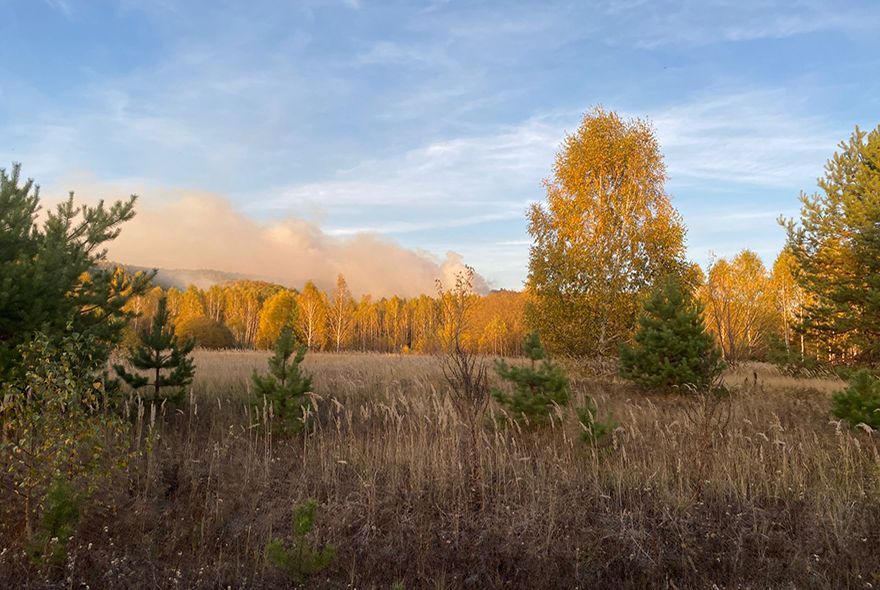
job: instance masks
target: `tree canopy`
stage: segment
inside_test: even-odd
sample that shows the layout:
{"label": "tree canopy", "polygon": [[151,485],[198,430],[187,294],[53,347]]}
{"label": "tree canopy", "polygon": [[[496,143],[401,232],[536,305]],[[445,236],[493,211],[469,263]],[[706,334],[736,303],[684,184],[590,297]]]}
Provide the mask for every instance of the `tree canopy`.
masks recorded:
{"label": "tree canopy", "polygon": [[666,170],[652,126],[640,119],[626,120],[614,113],[597,108],[587,114],[578,130],[566,138],[556,158],[553,177],[545,181],[547,203],[533,205],[529,214],[529,231],[533,239],[529,260],[527,320],[531,327],[540,331],[550,349],[576,355],[614,354],[619,343],[631,337],[643,297],[660,277],[684,273],[684,227],[665,190]]}

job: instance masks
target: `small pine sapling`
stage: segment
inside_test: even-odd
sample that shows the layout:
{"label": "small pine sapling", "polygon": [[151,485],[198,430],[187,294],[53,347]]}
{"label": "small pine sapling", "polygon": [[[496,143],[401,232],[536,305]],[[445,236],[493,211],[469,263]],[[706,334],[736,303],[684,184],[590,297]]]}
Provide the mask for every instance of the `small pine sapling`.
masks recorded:
{"label": "small pine sapling", "polygon": [[491,391],[494,399],[506,409],[514,420],[521,421],[538,426],[546,423],[553,409],[558,406],[564,406],[568,403],[570,386],[568,378],[562,367],[548,360],[537,332],[532,332],[525,339],[523,349],[530,362],[527,366],[512,366],[502,359],[496,361],[495,369],[499,377],[510,384],[506,391],[496,388]]}
{"label": "small pine sapling", "polygon": [[846,420],[853,426],[863,424],[875,430],[880,430],[880,380],[866,370],[859,370],[851,377],[848,388],[835,394],[832,399],[832,413],[838,418]]}
{"label": "small pine sapling", "polygon": [[268,361],[269,373],[261,376],[255,371],[252,377],[253,383],[260,400],[265,399],[271,406],[274,418],[279,419],[281,430],[288,432],[299,432],[304,427],[303,411],[306,400],[305,394],[311,390],[311,378],[303,373],[300,366],[306,353],[306,346],[298,343],[292,329],[288,326],[282,329],[274,348],[274,354]]}
{"label": "small pine sapling", "polygon": [[292,509],[292,517],[293,541],[289,547],[281,539],[273,539],[266,545],[265,554],[268,561],[289,575],[298,583],[302,583],[306,577],[322,571],[331,563],[335,556],[335,548],[331,545],[325,545],[321,547],[314,547],[305,537],[313,530],[317,505],[315,499],[310,499]]}
{"label": "small pine sapling", "polygon": [[604,440],[617,426],[616,421],[610,416],[604,421],[598,420],[598,409],[593,399],[588,397],[584,406],[577,408],[578,421],[581,427],[581,437],[584,442],[595,445]]}
{"label": "small pine sapling", "polygon": [[[152,373],[152,382],[148,376],[137,373],[129,372],[123,365],[117,364],[114,368],[119,377],[135,390],[145,387],[153,388],[152,395],[148,396],[149,401],[158,402],[167,401],[178,404],[183,399],[186,387],[191,384],[194,376],[194,363],[190,356],[194,346],[194,340],[181,340],[175,335],[175,331],[169,320],[167,305],[167,298],[163,295],[158,302],[157,310],[149,327],[140,332],[138,344],[129,349],[128,362],[136,369]],[[168,393],[168,388],[173,388],[173,393]]]}
{"label": "small pine sapling", "polygon": [[30,541],[28,549],[31,560],[37,563],[42,563],[58,569],[66,563],[68,541],[73,536],[80,517],[80,506],[82,502],[82,495],[68,482],[62,478],[57,478],[52,482],[44,500],[44,510],[38,531]]}
{"label": "small pine sapling", "polygon": [[705,329],[701,305],[684,290],[677,280],[666,280],[656,289],[646,303],[643,313],[639,320],[639,329],[635,337],[635,346],[621,346],[621,376],[648,388],[666,390],[678,387],[687,387],[702,391],[712,388],[724,368],[720,353],[711,335]]}

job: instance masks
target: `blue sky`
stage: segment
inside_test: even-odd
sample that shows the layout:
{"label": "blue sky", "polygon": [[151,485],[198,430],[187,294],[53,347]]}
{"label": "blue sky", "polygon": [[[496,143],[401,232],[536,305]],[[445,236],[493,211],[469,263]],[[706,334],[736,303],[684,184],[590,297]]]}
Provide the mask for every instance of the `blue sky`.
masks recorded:
{"label": "blue sky", "polygon": [[1,0],[4,82],[0,87],[0,162],[17,161],[51,193],[101,184],[141,193],[142,207],[168,189],[212,192],[229,200],[237,212],[261,224],[289,216],[316,224],[330,240],[374,231],[404,246],[441,257],[449,250],[459,253],[495,286],[519,288],[526,274],[528,243],[525,218],[527,204],[543,198],[542,178],[548,176],[558,144],[593,104],[651,120],[656,127],[670,177],[668,190],[688,226],[689,255],[700,263],[750,246],[770,262],[784,239],[775,218],[797,213],[799,191],[812,191],[826,159],[855,126],[872,127],[880,123],[880,6],[876,0],[731,0],[532,2],[211,1],[131,0]]}

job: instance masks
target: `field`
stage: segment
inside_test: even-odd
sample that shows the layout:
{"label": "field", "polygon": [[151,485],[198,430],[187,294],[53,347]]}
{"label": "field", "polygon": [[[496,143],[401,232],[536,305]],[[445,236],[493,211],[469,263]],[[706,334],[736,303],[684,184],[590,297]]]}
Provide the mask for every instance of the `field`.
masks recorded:
{"label": "field", "polygon": [[712,408],[679,396],[650,396],[586,367],[570,366],[576,406],[594,397],[602,419],[611,414],[618,427],[600,444],[585,444],[573,408],[560,410],[548,427],[538,430],[512,428],[490,418],[481,433],[473,470],[467,434],[447,397],[438,359],[432,357],[358,354],[310,354],[304,364],[314,377],[314,433],[290,438],[277,438],[248,404],[250,372],[265,367],[266,354],[253,352],[197,352],[197,376],[188,404],[178,411],[144,409],[135,420],[134,444],[144,452],[121,473],[102,482],[83,514],[64,568],[63,581],[47,582],[4,542],[0,555],[0,576],[19,585],[106,588],[189,588],[292,587],[295,581],[266,562],[263,549],[271,538],[291,538],[291,507],[313,497],[318,506],[311,544],[333,544],[337,554],[328,568],[304,580],[305,587],[330,588],[711,588],[872,588],[880,583],[880,461],[876,435],[839,426],[828,414],[830,392],[841,387],[841,381],[783,377],[765,365],[745,365],[726,376],[734,392],[729,402]]}

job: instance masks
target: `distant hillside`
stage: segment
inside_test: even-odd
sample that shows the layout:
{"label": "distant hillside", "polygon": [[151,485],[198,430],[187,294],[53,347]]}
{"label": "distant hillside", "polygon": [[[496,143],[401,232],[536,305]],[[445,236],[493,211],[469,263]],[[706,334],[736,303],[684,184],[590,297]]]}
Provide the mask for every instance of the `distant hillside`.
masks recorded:
{"label": "distant hillside", "polygon": [[[252,276],[209,269],[158,269],[153,283],[166,289],[173,287],[183,290],[192,285],[202,289],[208,288],[214,285],[239,280],[259,280]],[[141,271],[148,272],[153,268],[111,262],[107,262],[107,266],[121,265],[128,271],[133,273]]]}

